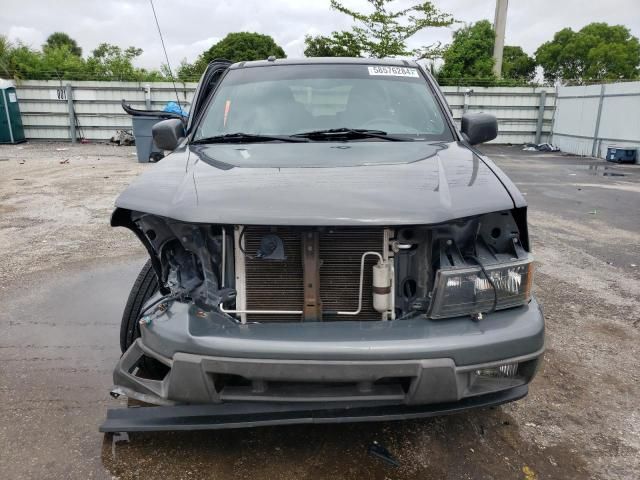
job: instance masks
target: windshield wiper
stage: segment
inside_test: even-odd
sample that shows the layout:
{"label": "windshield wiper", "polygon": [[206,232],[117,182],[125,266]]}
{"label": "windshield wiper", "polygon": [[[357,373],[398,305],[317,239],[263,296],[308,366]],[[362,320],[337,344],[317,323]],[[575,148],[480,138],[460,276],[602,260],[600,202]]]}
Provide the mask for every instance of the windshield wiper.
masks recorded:
{"label": "windshield wiper", "polygon": [[291,137],[306,138],[312,139],[317,138],[331,139],[332,138],[378,138],[390,141],[408,141],[408,139],[387,134],[387,132],[381,130],[365,129],[344,128],[325,129],[299,133],[291,135]]}
{"label": "windshield wiper", "polygon": [[287,135],[272,135],[252,134],[238,132],[202,138],[192,141],[191,144],[227,143],[239,143],[262,142],[274,141],[291,142],[304,142],[309,141],[303,138],[293,138]]}

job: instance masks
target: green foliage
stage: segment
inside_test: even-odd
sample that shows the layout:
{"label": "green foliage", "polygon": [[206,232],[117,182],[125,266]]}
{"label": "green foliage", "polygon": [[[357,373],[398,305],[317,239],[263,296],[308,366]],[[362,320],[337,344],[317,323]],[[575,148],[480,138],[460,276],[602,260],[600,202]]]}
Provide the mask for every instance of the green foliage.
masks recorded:
{"label": "green foliage", "polygon": [[304,55],[307,57],[363,57],[362,46],[355,35],[351,32],[344,31],[342,32],[333,32],[329,37],[325,36],[317,36],[313,37],[308,35],[305,38],[305,46]]}
{"label": "green foliage", "polygon": [[63,32],[53,32],[47,39],[45,43],[42,47],[42,50],[45,51],[48,49],[55,49],[61,47],[67,47],[70,52],[74,55],[78,57],[82,57],[82,49],[78,45],[76,41],[67,34]]}
{"label": "green foliage", "polygon": [[577,32],[569,28],[565,28],[557,32],[552,40],[541,45],[536,52],[536,60],[544,69],[545,80],[552,81],[560,80],[571,81],[579,84],[596,81],[637,78],[640,74],[640,43],[637,37],[631,36],[629,29],[621,25],[611,26],[605,23],[591,23]]}
{"label": "green foliage", "polygon": [[196,61],[191,64],[183,59],[177,70],[177,78],[183,81],[196,81],[202,74],[211,61],[222,58],[233,62],[257,60],[262,60],[267,58],[272,55],[278,58],[286,58],[285,52],[274,40],[271,36],[256,33],[246,32],[237,32],[229,34],[221,40],[200,54]]}
{"label": "green foliage", "polygon": [[334,32],[328,37],[306,37],[305,42],[306,46],[305,55],[309,57],[314,56],[366,56],[380,58],[398,56],[417,56],[422,57],[429,56],[431,47],[425,47],[409,50],[407,46],[407,40],[421,30],[430,27],[443,27],[450,26],[454,21],[452,16],[437,9],[432,2],[427,1],[397,10],[390,10],[388,5],[395,0],[367,0],[373,9],[371,13],[357,12],[346,7],[337,0],[330,0],[331,7],[336,10],[352,17],[355,23],[351,31]]}
{"label": "green foliage", "polygon": [[453,83],[458,84],[480,83],[484,85],[498,85],[521,84],[534,80],[536,61],[528,55],[518,46],[505,46],[503,54],[502,79],[497,79],[493,72],[494,61],[493,54],[495,35],[492,24],[487,20],[482,20],[474,24],[468,25],[454,32],[452,44],[444,51],[443,58],[445,63],[438,73],[439,82],[444,85]]}
{"label": "green foliage", "polygon": [[12,69],[11,64],[11,57],[14,46],[4,35],[0,35],[0,77],[11,77],[11,73]]}
{"label": "green foliage", "polygon": [[70,51],[68,46],[49,47],[43,52],[32,49],[21,43],[10,46],[3,56],[2,62],[2,68],[6,76],[21,79],[44,79],[51,78],[72,79],[82,77],[84,70],[84,61]]}
{"label": "green foliage", "polygon": [[[183,59],[180,64],[176,72],[176,78],[182,81],[197,81],[202,74],[204,70],[200,70],[200,66],[197,61],[191,64],[186,61],[186,59]],[[168,79],[171,76],[167,75]],[[206,68],[206,65],[203,67]],[[167,72],[168,74],[168,67]]]}
{"label": "green foliage", "polygon": [[21,42],[16,45],[11,45],[5,55],[6,60],[3,61],[8,77],[27,78],[41,78],[37,75],[41,69],[42,57],[42,53],[33,50]]}
{"label": "green foliage", "polygon": [[120,47],[105,43],[98,46],[86,60],[78,55],[79,49],[75,41],[63,33],[57,32],[49,37],[41,50],[35,50],[19,42],[15,45],[9,42],[6,37],[0,36],[0,72],[2,76],[22,79],[100,80],[147,81],[155,81],[164,80],[165,76],[161,72],[154,70],[150,71],[133,66],[133,62],[142,52],[140,48],[129,47],[124,50]]}
{"label": "green foliage", "polygon": [[163,78],[159,71],[150,71],[134,67],[133,60],[142,54],[142,49],[130,46],[123,50],[120,46],[103,43],[93,50],[92,54],[86,61],[86,72],[92,79],[101,80],[118,79],[132,81],[159,80]]}
{"label": "green foliage", "polygon": [[262,60],[266,59],[270,56],[275,56],[278,58],[286,58],[285,52],[274,40],[271,36],[257,33],[247,32],[230,33],[221,40],[203,52],[192,65],[183,60],[178,70],[178,78],[183,79],[193,79],[199,76],[203,73],[210,62],[216,59],[226,59],[234,62],[258,60]]}
{"label": "green foliage", "polygon": [[536,63],[534,59],[523,51],[521,47],[517,46],[504,46],[502,68],[502,77],[505,79],[509,79],[531,81],[535,76]]}
{"label": "green foliage", "polygon": [[82,58],[71,51],[68,45],[63,45],[59,46],[46,48],[42,54],[36,53],[36,57],[41,60],[35,65],[38,73],[43,72],[58,71],[58,78],[68,79],[72,79],[80,77],[85,73],[85,63]]}
{"label": "green foliage", "polygon": [[466,26],[454,32],[452,43],[443,54],[444,64],[438,74],[438,80],[445,85],[453,79],[478,78],[491,79],[495,78],[492,71],[494,61],[492,57],[495,35],[491,22],[483,20]]}

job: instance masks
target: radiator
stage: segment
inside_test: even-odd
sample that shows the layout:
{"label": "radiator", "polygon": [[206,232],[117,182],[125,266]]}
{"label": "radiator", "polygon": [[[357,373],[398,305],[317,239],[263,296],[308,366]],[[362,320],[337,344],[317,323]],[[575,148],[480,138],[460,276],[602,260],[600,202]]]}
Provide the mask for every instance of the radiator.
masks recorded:
{"label": "radiator", "polygon": [[[244,288],[237,288],[243,292],[246,310],[303,310],[304,296],[304,276],[302,250],[302,235],[312,230],[319,231],[320,282],[320,296],[322,303],[322,321],[359,320],[381,320],[381,314],[373,309],[372,288],[372,268],[378,259],[370,255],[365,261],[362,311],[357,315],[336,315],[336,311],[353,311],[357,310],[360,275],[360,265],[362,254],[368,251],[383,253],[384,243],[384,228],[328,228],[268,227],[247,226],[243,236],[245,255],[235,256],[244,262]],[[271,233],[278,235],[283,241],[286,260],[271,261],[255,258],[262,237]],[[303,315],[263,314],[248,313],[245,318],[249,322],[303,322]]]}

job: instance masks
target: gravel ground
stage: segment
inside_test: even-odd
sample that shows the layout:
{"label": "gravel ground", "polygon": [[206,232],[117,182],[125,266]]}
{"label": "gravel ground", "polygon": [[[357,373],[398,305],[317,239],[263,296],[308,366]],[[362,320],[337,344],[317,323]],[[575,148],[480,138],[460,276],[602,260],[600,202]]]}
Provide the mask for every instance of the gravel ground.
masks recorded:
{"label": "gravel ground", "polygon": [[117,257],[143,250],[126,230],[109,227],[109,218],[115,199],[133,177],[151,165],[136,163],[135,147],[121,147],[109,145],[79,145],[43,143],[28,143],[15,146],[0,146],[0,250],[4,259],[0,264],[0,280],[3,287],[18,276],[93,258]]}
{"label": "gravel ground", "polygon": [[[486,151],[513,179],[530,202],[530,230],[537,263],[536,293],[544,307],[547,324],[547,351],[542,369],[525,399],[508,405],[446,417],[416,421],[348,425],[281,427],[190,434],[174,433],[103,436],[96,431],[107,407],[119,404],[107,396],[112,366],[118,357],[119,316],[134,278],[144,259],[144,252],[129,232],[107,226],[115,195],[138,173],[153,166],[136,163],[132,148],[91,145],[27,144],[0,147],[0,301],[0,419],[0,478],[253,478],[542,479],[589,478],[634,479],[640,477],[640,374],[638,370],[640,331],[640,166],[610,166],[598,160],[522,151],[517,147],[484,147]],[[388,447],[402,464],[395,470],[366,455],[366,448],[373,439]]]}

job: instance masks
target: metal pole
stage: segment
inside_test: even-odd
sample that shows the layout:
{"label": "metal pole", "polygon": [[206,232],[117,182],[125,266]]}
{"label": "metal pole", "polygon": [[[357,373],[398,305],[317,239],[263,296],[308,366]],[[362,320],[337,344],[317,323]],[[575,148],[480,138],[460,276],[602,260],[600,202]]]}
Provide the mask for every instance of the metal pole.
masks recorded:
{"label": "metal pole", "polygon": [[603,104],[605,93],[605,89],[606,85],[602,83],[601,87],[597,114],[595,128],[593,137],[593,142],[591,156],[594,157],[596,156],[597,147],[600,123]]}
{"label": "metal pole", "polygon": [[151,88],[150,84],[146,84],[144,88],[145,96],[145,102],[146,108],[147,110],[151,110]]}
{"label": "metal pole", "polygon": [[76,128],[75,115],[73,103],[73,93],[71,84],[67,82],[66,87],[66,94],[68,106],[69,126],[69,133],[71,142],[75,144],[76,142]]}
{"label": "metal pole", "polygon": [[538,110],[538,114],[536,131],[535,144],[541,144],[541,139],[544,117],[546,101],[546,91],[542,90],[540,93]]}
{"label": "metal pole", "polygon": [[464,94],[463,109],[463,113],[467,113],[469,109],[469,103],[471,94],[475,91],[473,89],[467,88]]}
{"label": "metal pole", "polygon": [[505,38],[506,24],[508,4],[508,0],[496,0],[496,5],[494,21],[495,39],[493,54],[494,61],[493,72],[496,77],[501,78],[502,76],[502,67],[503,53]]}

